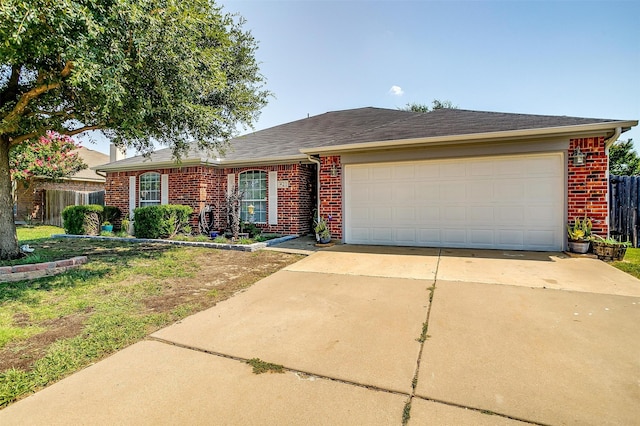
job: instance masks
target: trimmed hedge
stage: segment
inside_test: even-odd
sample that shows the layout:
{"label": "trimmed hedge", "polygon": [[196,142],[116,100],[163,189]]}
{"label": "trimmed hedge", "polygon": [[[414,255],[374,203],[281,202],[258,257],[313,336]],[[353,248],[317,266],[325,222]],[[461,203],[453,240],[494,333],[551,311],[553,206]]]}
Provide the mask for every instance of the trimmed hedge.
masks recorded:
{"label": "trimmed hedge", "polygon": [[66,207],[62,213],[64,231],[68,234],[77,235],[98,235],[100,231],[101,219],[103,211],[103,207],[99,205],[77,205]]}
{"label": "trimmed hedge", "polygon": [[189,217],[193,212],[192,207],[181,205],[154,205],[156,206],[139,207],[134,210],[134,235],[139,238],[163,239],[170,238],[179,233],[190,233],[189,221]]}

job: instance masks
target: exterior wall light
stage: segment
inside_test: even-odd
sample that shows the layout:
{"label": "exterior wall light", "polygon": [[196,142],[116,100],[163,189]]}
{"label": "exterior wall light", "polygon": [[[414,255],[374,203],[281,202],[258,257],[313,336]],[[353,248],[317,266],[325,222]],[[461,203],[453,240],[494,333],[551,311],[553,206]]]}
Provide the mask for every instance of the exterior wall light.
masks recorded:
{"label": "exterior wall light", "polygon": [[586,158],[587,154],[581,151],[580,147],[576,147],[573,154],[573,162],[574,166],[584,166],[586,163]]}

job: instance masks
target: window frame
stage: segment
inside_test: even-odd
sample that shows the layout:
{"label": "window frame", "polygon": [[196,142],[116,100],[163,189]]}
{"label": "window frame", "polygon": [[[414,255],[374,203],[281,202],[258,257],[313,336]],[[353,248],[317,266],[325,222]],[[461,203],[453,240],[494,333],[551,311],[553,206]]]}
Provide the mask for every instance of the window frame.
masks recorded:
{"label": "window frame", "polygon": [[[240,220],[243,222],[249,222],[249,218],[247,206],[251,204],[256,208],[254,212],[254,219],[253,223],[258,224],[267,224],[268,217],[268,173],[263,170],[252,169],[254,170],[246,170],[238,174],[238,185],[239,191],[245,193],[240,204]],[[247,198],[247,187],[246,189],[247,176],[251,176],[252,185],[256,182],[260,183],[258,188],[252,188],[251,198]],[[254,197],[256,192],[259,194],[264,194],[263,198]]]}
{"label": "window frame", "polygon": [[[139,207],[144,207],[156,205],[161,205],[161,174],[157,172],[147,172],[140,175],[138,179],[138,203]],[[157,194],[157,199],[143,199],[143,191],[148,191]],[[143,188],[143,184],[147,185],[152,184],[157,184],[157,189],[151,189]],[[147,178],[154,177],[153,181],[147,182]]]}

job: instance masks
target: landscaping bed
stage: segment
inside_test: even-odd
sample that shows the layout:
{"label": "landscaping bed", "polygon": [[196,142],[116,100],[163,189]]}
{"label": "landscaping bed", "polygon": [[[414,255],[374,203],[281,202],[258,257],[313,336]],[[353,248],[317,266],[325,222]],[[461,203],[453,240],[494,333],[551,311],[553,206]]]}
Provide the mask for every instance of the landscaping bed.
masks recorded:
{"label": "landscaping bed", "polygon": [[124,244],[114,240],[36,238],[27,241],[45,261],[84,255],[89,259],[87,264],[59,275],[34,280],[0,284],[0,408],[141,339],[156,330],[226,299],[285,266],[299,260],[300,256],[270,251],[246,252],[216,250],[160,244]]}

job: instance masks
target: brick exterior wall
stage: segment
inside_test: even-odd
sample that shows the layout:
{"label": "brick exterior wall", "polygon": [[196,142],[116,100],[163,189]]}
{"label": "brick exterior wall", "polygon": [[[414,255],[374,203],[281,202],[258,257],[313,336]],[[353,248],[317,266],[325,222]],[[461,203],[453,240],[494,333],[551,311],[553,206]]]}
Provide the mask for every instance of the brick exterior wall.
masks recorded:
{"label": "brick exterior wall", "polygon": [[342,169],[340,156],[327,156],[320,158],[321,165],[320,168],[320,214],[326,219],[331,216],[329,224],[331,234],[334,239],[343,239],[343,215],[342,217],[343,205]]}
{"label": "brick exterior wall", "polygon": [[[193,225],[197,226],[198,213],[206,203],[215,206],[215,228],[224,228],[226,221],[224,217],[224,206],[227,187],[227,175],[233,172],[237,186],[239,173],[250,170],[267,171],[278,171],[278,181],[289,181],[289,188],[278,188],[278,225],[258,224],[265,232],[303,235],[313,231],[310,226],[315,205],[315,164],[288,164],[271,166],[217,169],[203,166],[195,167],[110,173],[107,179],[105,204],[119,206],[123,212],[128,212],[129,176],[137,177],[146,172],[153,171],[169,175],[169,203],[189,205],[194,208]],[[608,182],[607,169],[608,161],[604,147],[604,137],[571,139],[568,154],[567,215],[569,222],[585,215],[592,219],[594,225],[593,232],[605,236],[608,231]],[[340,156],[325,156],[320,158],[320,214],[326,219],[331,215],[330,226],[332,238],[343,239],[343,174]],[[577,146],[587,155],[585,166],[573,166],[573,152]]]}
{"label": "brick exterior wall", "polygon": [[[129,176],[136,176],[136,199],[139,193],[139,176],[148,172],[155,172],[168,175],[169,185],[168,195],[170,204],[190,205],[194,210],[191,220],[192,226],[197,229],[199,215],[202,208],[206,205],[214,206],[214,228],[222,230],[226,227],[225,208],[225,197],[227,190],[227,175],[233,173],[235,177],[235,185],[237,186],[240,172],[255,170],[267,172],[274,171],[278,172],[278,181],[288,181],[288,188],[278,188],[278,225],[270,225],[268,216],[266,224],[257,224],[264,232],[303,235],[311,232],[311,221],[314,199],[315,164],[288,164],[269,166],[219,169],[205,166],[107,173],[105,204],[117,206],[127,215],[129,208]],[[136,205],[140,204],[137,198]]]}
{"label": "brick exterior wall", "polygon": [[33,220],[40,222],[44,221],[45,201],[45,190],[52,190],[76,191],[85,192],[93,192],[105,190],[105,185],[103,182],[81,181],[66,180],[62,181],[54,181],[42,179],[32,179],[27,182],[17,182],[15,197],[16,196],[17,207],[15,217],[16,220],[25,220],[29,215],[33,215]]}
{"label": "brick exterior wall", "polygon": [[[593,232],[602,236],[606,236],[608,232],[608,206],[607,202],[608,192],[608,159],[605,152],[604,137],[571,139],[567,159],[568,157],[567,214],[569,223],[573,223],[576,217],[583,218],[585,215],[593,220]],[[586,164],[582,166],[573,166],[573,154],[577,146],[586,156]]]}

